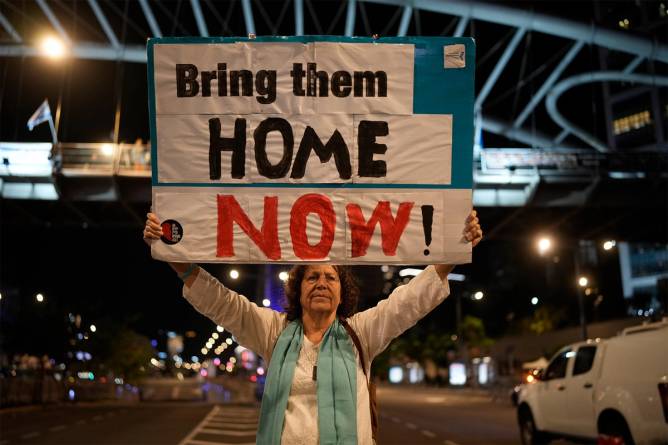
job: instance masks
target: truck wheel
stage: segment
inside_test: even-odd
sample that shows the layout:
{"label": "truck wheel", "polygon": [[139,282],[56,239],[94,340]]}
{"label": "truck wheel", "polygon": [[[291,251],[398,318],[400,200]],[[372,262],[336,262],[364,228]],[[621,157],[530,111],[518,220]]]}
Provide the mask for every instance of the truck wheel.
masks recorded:
{"label": "truck wheel", "polygon": [[525,407],[519,411],[518,418],[522,445],[543,445],[549,443],[550,439],[548,435],[541,431],[537,430],[533,417],[529,408]]}
{"label": "truck wheel", "polygon": [[599,430],[599,443],[605,443],[625,445],[635,445],[635,443],[628,427],[624,419],[620,415],[614,422],[610,421],[601,426]]}

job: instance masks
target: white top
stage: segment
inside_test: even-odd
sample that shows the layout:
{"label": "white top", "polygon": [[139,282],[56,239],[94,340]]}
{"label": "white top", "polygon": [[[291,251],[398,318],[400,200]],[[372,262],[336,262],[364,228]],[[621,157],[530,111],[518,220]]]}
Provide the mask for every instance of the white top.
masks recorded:
{"label": "white top", "polygon": [[[348,323],[357,334],[364,352],[367,367],[371,367],[371,361],[388,346],[392,340],[411,327],[445,299],[449,294],[448,280],[441,280],[433,266],[429,266],[406,285],[397,287],[388,298],[381,301],[374,307],[348,318]],[[227,288],[201,268],[197,278],[190,288],[184,286],[183,295],[198,311],[231,332],[239,343],[260,355],[269,363],[276,340],[286,325],[286,314],[256,305],[243,296]],[[298,359],[285,415],[282,439],[282,444],[299,445],[318,445],[318,419],[315,381],[312,380],[312,366],[317,360],[318,346],[311,343],[305,336]],[[357,358],[357,437],[359,445],[373,445],[367,382],[356,348],[353,344],[353,350]]]}

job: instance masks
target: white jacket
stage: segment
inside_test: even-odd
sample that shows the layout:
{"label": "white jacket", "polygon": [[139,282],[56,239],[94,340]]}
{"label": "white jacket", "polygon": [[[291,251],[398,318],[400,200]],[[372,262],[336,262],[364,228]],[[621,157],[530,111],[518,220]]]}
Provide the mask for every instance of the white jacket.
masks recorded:
{"label": "white jacket", "polygon": [[[388,298],[381,301],[374,307],[354,315],[347,320],[357,334],[364,352],[367,367],[371,367],[371,361],[388,346],[392,340],[414,325],[445,299],[449,294],[448,280],[441,280],[433,266],[429,266],[406,285],[398,286]],[[276,340],[286,325],[286,314],[256,305],[243,296],[227,288],[201,268],[198,277],[190,288],[184,286],[183,295],[198,311],[233,334],[238,343],[262,356],[268,365]],[[298,444],[313,445],[318,443],[317,404],[315,386],[307,365],[309,348],[314,346],[304,340],[297,365],[286,412],[282,443],[293,445]],[[357,438],[360,445],[373,445],[367,382],[357,351],[353,344],[353,349],[357,357]]]}

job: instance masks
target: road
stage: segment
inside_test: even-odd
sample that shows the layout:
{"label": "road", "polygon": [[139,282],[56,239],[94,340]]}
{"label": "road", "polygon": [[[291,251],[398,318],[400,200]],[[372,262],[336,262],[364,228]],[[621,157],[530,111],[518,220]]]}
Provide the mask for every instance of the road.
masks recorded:
{"label": "road", "polygon": [[[119,403],[115,402],[20,408],[0,411],[0,445],[29,444],[51,445],[62,444],[85,445],[91,444],[108,445],[218,445],[254,443],[258,412],[258,405],[218,404],[179,401],[173,402]],[[513,409],[505,399],[495,402],[481,393],[414,387],[389,388],[381,387],[378,394],[381,417],[379,443],[385,445],[435,444],[444,445],[517,445],[519,440]],[[560,440],[561,445],[568,443]]]}
{"label": "road", "polygon": [[381,418],[379,443],[388,445],[411,444],[507,445],[518,445],[519,437],[515,417],[515,412],[509,401],[501,400],[495,402],[487,395],[466,390],[462,391],[414,387],[380,387],[378,393]]}

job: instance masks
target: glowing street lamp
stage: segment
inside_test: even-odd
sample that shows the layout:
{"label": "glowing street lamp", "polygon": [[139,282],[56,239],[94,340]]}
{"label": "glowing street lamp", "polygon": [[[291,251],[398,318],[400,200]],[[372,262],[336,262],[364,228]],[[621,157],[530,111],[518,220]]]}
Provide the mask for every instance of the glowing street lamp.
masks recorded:
{"label": "glowing street lamp", "polygon": [[93,324],[91,324],[90,327],[90,331],[94,333],[95,333],[97,329],[95,325]]}
{"label": "glowing street lamp", "polygon": [[533,297],[531,300],[531,304],[534,305],[534,306],[538,304],[539,300],[537,297]]}
{"label": "glowing street lamp", "polygon": [[40,43],[39,47],[42,54],[52,59],[60,59],[64,57],[66,53],[66,47],[62,40],[52,36],[48,36],[43,39]]}
{"label": "glowing street lamp", "polygon": [[483,299],[484,295],[482,291],[478,291],[474,293],[473,298],[478,301]]}
{"label": "glowing street lamp", "polygon": [[280,280],[284,282],[287,281],[288,277],[288,272],[284,271],[281,271],[278,276]]}
{"label": "glowing street lamp", "polygon": [[102,154],[108,157],[112,156],[114,148],[113,144],[107,143],[103,144],[102,143],[101,150]]}
{"label": "glowing street lamp", "polygon": [[42,293],[37,293],[39,294],[36,294],[35,298],[37,302],[42,303],[44,301],[44,297]]}
{"label": "glowing street lamp", "polygon": [[577,293],[578,297],[579,316],[582,334],[582,339],[587,340],[588,336],[585,316],[584,301],[584,295],[583,297],[584,288],[588,287],[589,281],[586,276],[580,276],[577,281],[580,288]]}
{"label": "glowing street lamp", "polygon": [[608,251],[615,247],[616,243],[614,240],[608,240],[603,243],[603,249],[607,251]]}
{"label": "glowing street lamp", "polygon": [[541,256],[551,250],[552,246],[552,242],[550,238],[546,237],[543,237],[539,239],[537,243],[537,247],[538,251]]}
{"label": "glowing street lamp", "polygon": [[229,273],[230,278],[235,280],[239,278],[239,271],[235,269],[231,269]]}

